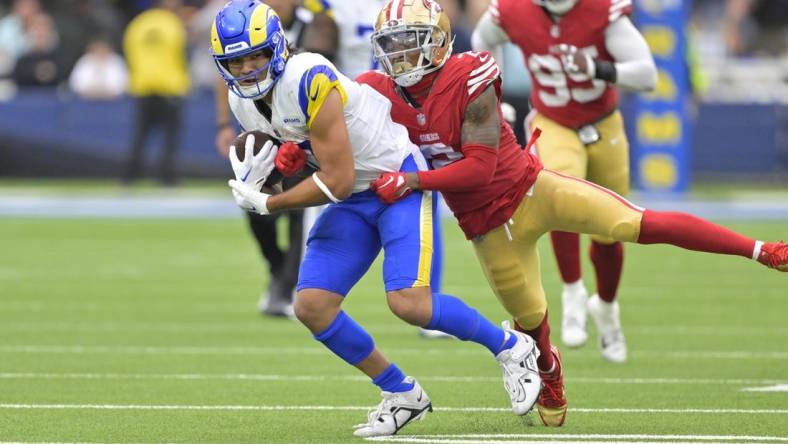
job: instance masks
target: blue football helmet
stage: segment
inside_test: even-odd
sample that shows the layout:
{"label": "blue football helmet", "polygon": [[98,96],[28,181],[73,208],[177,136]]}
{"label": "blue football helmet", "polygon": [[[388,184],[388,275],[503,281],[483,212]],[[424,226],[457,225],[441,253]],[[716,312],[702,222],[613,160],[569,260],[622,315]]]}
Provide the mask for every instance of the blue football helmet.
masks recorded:
{"label": "blue football helmet", "polygon": [[[212,56],[220,73],[231,91],[243,98],[258,98],[267,94],[284,71],[288,55],[287,44],[280,19],[271,7],[257,0],[231,0],[216,15],[211,31]],[[229,72],[229,60],[250,55],[260,51],[270,58],[269,62],[264,66],[251,73],[235,77]],[[240,82],[257,78],[262,72],[267,72],[265,79],[253,85],[244,85]]]}

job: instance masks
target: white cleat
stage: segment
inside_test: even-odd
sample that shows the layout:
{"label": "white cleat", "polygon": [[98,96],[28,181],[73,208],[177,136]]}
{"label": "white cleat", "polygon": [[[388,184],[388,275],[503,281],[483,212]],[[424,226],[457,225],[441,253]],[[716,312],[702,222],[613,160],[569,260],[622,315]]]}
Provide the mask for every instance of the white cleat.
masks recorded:
{"label": "white cleat", "polygon": [[588,311],[596,325],[598,334],[598,342],[600,350],[604,358],[613,363],[622,363],[626,361],[627,357],[627,348],[620,321],[619,306],[617,302],[608,303],[602,300],[595,294],[588,301]]}
{"label": "white cleat", "polygon": [[588,294],[582,282],[573,284],[565,285],[562,294],[562,320],[561,339],[564,344],[571,348],[575,348],[583,346],[586,342],[588,338],[588,334],[586,326]]}
{"label": "white cleat", "polygon": [[410,391],[395,393],[381,391],[383,399],[376,409],[369,412],[368,417],[368,422],[354,426],[354,435],[365,438],[370,437],[395,435],[399,430],[412,421],[424,419],[427,413],[433,411],[430,399],[415,379],[408,377],[404,381],[413,383],[414,387]]}
{"label": "white cleat", "polygon": [[453,335],[437,330],[433,330],[422,328],[418,328],[419,336],[425,339],[456,339]]}
{"label": "white cleat", "polygon": [[525,415],[531,410],[538,398],[542,385],[541,378],[539,374],[536,360],[540,354],[532,338],[525,334],[511,329],[508,321],[504,321],[502,325],[507,335],[513,335],[517,336],[517,341],[512,348],[499,353],[496,357],[503,371],[503,379],[505,388],[510,398],[513,412],[518,415]]}

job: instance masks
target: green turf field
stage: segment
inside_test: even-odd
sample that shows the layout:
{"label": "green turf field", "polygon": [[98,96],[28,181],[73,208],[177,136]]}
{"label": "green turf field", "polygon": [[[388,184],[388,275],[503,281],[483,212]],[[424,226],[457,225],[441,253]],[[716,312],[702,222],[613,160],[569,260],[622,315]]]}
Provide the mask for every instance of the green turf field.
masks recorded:
{"label": "green turf field", "polygon": [[[261,319],[254,308],[266,274],[244,223],[240,220],[42,220],[0,219],[0,442],[88,442],[92,443],[187,442],[241,443],[250,442],[352,442],[351,426],[365,420],[366,410],[379,402],[378,392],[362,375],[325,351],[296,321]],[[345,309],[372,333],[381,349],[421,383],[432,398],[436,412],[403,430],[396,441],[437,443],[482,442],[787,442],[788,430],[788,276],[743,259],[685,252],[662,246],[629,246],[621,292],[622,314],[631,360],[620,367],[604,362],[592,342],[579,350],[563,349],[569,410],[565,428],[546,429],[533,414],[521,419],[511,414],[495,360],[478,346],[457,341],[425,341],[387,311],[377,265],[350,295]],[[471,249],[451,223],[446,230],[445,290],[464,298],[494,320],[506,319],[483,279]],[[559,339],[559,284],[552,256],[544,242],[542,251],[544,279],[552,307],[555,340]],[[788,235],[788,223],[732,223],[728,225],[755,237],[772,240]],[[591,268],[585,264],[587,282],[593,283]],[[747,391],[743,388],[771,388],[778,391]]]}

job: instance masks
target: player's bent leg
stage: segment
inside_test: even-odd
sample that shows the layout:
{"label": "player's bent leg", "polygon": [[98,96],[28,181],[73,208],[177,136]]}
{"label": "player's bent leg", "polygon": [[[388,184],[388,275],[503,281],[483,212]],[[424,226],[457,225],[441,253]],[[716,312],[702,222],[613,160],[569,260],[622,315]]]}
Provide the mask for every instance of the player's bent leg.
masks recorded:
{"label": "player's bent leg", "polygon": [[[536,346],[537,367],[540,373],[549,373],[556,368],[549,335],[550,331],[547,315],[547,304],[541,283],[538,251],[536,247],[536,240],[544,232],[539,225],[528,219],[529,210],[522,204],[513,217],[513,224],[507,228],[499,227],[474,240],[474,247],[488,281],[502,304],[515,320],[515,329],[524,333],[534,341]],[[554,378],[551,383],[560,389],[553,391],[562,397],[551,403],[544,403],[541,405],[562,406],[565,412],[566,401],[563,395],[563,380]]]}
{"label": "player's bent leg", "polygon": [[[440,211],[440,197],[437,192],[433,194],[433,218],[433,257],[431,269],[430,283],[431,291],[440,292],[442,287],[443,255],[443,241]],[[419,326],[419,337],[427,339],[454,339],[454,337],[438,330],[430,330]]]}
{"label": "player's bent leg", "polygon": [[[555,231],[550,234],[553,251],[563,283],[562,296],[562,319],[561,338],[563,343],[570,347],[579,347],[585,344],[588,336],[586,328],[586,306],[588,294],[582,279],[581,271],[580,238],[578,234],[571,232]],[[546,168],[574,177],[586,178],[591,161],[590,154],[591,150],[580,142],[575,131],[560,124],[532,110],[525,121],[529,134],[536,126],[543,130],[540,138],[536,141],[534,148]]]}

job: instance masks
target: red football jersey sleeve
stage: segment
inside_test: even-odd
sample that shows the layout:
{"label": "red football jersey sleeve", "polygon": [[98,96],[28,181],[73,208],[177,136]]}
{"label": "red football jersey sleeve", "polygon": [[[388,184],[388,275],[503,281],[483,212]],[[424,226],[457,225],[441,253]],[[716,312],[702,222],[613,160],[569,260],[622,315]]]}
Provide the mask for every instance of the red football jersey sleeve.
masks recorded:
{"label": "red football jersey sleeve", "polygon": [[532,80],[531,101],[539,113],[567,127],[575,128],[600,120],[618,107],[618,92],[615,86],[599,79],[593,79],[583,74],[566,72],[557,51],[558,45],[563,44],[574,46],[589,53],[595,59],[616,62],[607,51],[605,43],[605,31],[610,23],[631,12],[631,0],[582,0],[555,22],[546,10],[530,1],[516,0],[493,0],[489,8],[491,14],[513,43],[521,49]]}
{"label": "red football jersey sleeve", "polygon": [[[493,86],[500,101],[501,82],[499,68],[489,53],[474,53],[470,52],[451,56],[436,76],[429,93],[420,108],[413,107],[405,100],[392,80],[382,73],[370,72],[358,77],[357,81],[367,84],[387,97],[392,103],[391,118],[408,129],[411,141],[420,147],[431,168],[438,169],[463,160],[462,141],[462,128],[465,112],[469,104],[488,88]],[[468,239],[479,236],[507,222],[532,184],[542,167],[537,158],[521,149],[509,125],[503,120],[499,108],[500,132],[501,136],[497,150],[497,167],[490,183],[475,189],[454,192],[442,191],[443,196],[457,218]]]}

